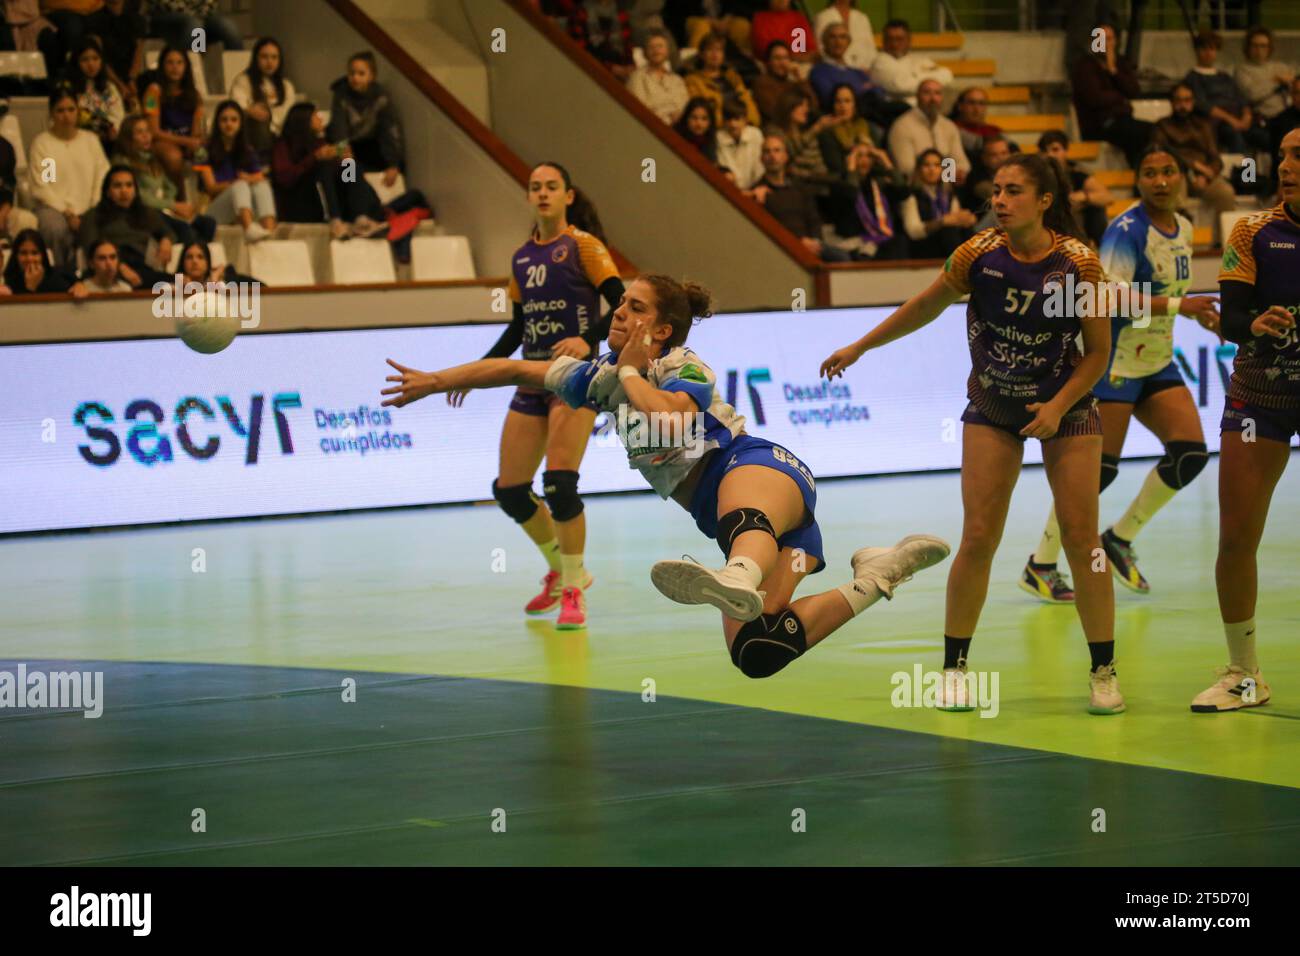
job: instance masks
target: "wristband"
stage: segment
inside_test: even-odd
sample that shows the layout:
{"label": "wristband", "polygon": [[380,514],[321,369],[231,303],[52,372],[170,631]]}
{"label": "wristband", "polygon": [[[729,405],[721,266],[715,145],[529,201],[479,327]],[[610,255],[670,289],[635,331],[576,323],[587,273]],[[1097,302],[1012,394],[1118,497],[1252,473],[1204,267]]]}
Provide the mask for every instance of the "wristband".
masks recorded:
{"label": "wristband", "polygon": [[640,377],[640,374],[637,369],[629,365],[624,365],[619,367],[617,375],[619,380],[623,381],[631,377]]}
{"label": "wristband", "polygon": [[1166,315],[1171,316],[1178,316],[1182,302],[1182,297],[1169,297],[1168,299]]}

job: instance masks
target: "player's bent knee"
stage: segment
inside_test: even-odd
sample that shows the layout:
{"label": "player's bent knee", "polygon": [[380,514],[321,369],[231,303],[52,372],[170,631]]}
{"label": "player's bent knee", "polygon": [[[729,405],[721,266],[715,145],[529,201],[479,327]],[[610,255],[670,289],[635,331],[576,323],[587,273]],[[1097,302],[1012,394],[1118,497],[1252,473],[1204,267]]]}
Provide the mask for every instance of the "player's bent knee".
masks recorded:
{"label": "player's bent knee", "polygon": [[1100,491],[1104,491],[1118,476],[1120,457],[1116,455],[1112,455],[1103,453],[1101,462]]}
{"label": "player's bent knee", "polygon": [[759,618],[745,623],[738,631],[731,647],[732,661],[747,677],[757,679],[766,678],[781,670],[807,650],[806,635],[803,623],[792,610],[786,609],[777,614],[764,613]]}
{"label": "player's bent knee", "polygon": [[763,531],[777,541],[777,536],[771,521],[762,510],[750,508],[737,508],[718,519],[716,534],[716,540],[724,556],[729,557],[734,541],[742,534],[752,531]]}
{"label": "player's bent knee", "polygon": [[572,470],[548,470],[543,473],[543,490],[553,518],[558,521],[569,521],[579,516],[583,511],[583,502],[578,492],[579,472]]}
{"label": "player's bent knee", "polygon": [[508,486],[502,486],[495,479],[492,486],[493,496],[503,511],[517,523],[522,524],[531,519],[538,509],[540,503],[532,491],[531,483]]}
{"label": "player's bent knee", "polygon": [[1208,461],[1208,450],[1205,442],[1171,441],[1165,447],[1165,454],[1156,466],[1157,473],[1168,487],[1177,490],[1187,486],[1204,469]]}

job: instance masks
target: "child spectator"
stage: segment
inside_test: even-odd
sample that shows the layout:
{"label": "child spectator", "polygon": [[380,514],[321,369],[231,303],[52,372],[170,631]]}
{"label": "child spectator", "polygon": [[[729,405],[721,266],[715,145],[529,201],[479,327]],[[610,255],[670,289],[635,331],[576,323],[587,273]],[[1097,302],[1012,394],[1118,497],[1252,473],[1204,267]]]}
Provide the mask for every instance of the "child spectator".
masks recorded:
{"label": "child spectator", "polygon": [[709,34],[702,39],[696,59],[696,67],[686,78],[687,88],[692,98],[704,98],[711,106],[715,125],[721,121],[722,107],[726,99],[733,99],[745,106],[747,119],[752,126],[761,123],[761,117],[750,93],[740,76],[735,70],[724,64],[725,52],[725,41],[719,36]]}
{"label": "child spectator", "polygon": [[126,111],[118,86],[110,80],[99,40],[93,36],[85,36],[72,51],[65,75],[67,83],[76,94],[79,108],[78,124],[81,129],[88,130],[98,137],[106,155],[111,151]]}
{"label": "child spectator", "polygon": [[258,40],[254,46],[248,68],[236,77],[228,94],[244,111],[246,139],[263,164],[269,164],[275,138],[280,135],[285,118],[296,97],[294,85],[285,77],[281,47],[275,39],[267,37]]}
{"label": "child spectator", "polygon": [[906,102],[912,106],[916,105],[916,90],[923,80],[935,80],[944,88],[952,83],[953,75],[949,69],[941,66],[931,58],[911,53],[911,32],[909,24],[905,20],[896,19],[887,22],[882,33],[883,48],[874,60],[870,72],[873,82],[889,96]]}
{"label": "child spectator", "polygon": [[717,165],[717,129],[714,119],[713,104],[703,97],[689,100],[681,118],[673,129],[692,146],[699,150],[710,164]]}
{"label": "child spectator", "polygon": [[225,282],[229,283],[242,282],[252,283],[257,281],[252,277],[238,273],[232,263],[221,266],[213,266],[209,246],[202,242],[194,242],[183,247],[178,264],[178,274],[183,284],[194,283],[205,285],[210,282]]}
{"label": "child spectator", "polygon": [[1213,122],[1220,147],[1230,152],[1243,153],[1247,151],[1247,138],[1255,148],[1268,148],[1267,138],[1254,122],[1254,116],[1230,74],[1215,68],[1222,41],[1218,34],[1209,30],[1201,30],[1193,40],[1197,65],[1188,72],[1183,80],[1192,90],[1195,98],[1197,114]]}
{"label": "child spectator", "polygon": [[142,95],[143,110],[150,123],[153,139],[153,149],[169,175],[179,185],[183,178],[187,162],[199,161],[204,142],[203,104],[196,88],[188,56],[180,49],[166,46],[160,53],[157,69],[147,82]]}
{"label": "child spectator", "polygon": [[175,183],[167,174],[160,160],[153,152],[153,135],[147,118],[139,113],[124,120],[112,160],[114,164],[127,166],[135,173],[137,189],[142,203],[161,212],[180,243],[188,243],[199,237],[210,242],[215,234],[216,223],[210,217],[196,214],[194,203],[180,199]]}
{"label": "child spectator", "polygon": [[120,262],[117,248],[111,240],[101,238],[91,243],[86,250],[88,265],[87,273],[83,278],[83,282],[88,292],[94,294],[117,294],[130,292],[135,288],[139,288],[142,284],[138,274]]}
{"label": "child spectator", "polygon": [[47,293],[69,293],[78,298],[83,298],[87,293],[85,286],[66,270],[50,266],[46,243],[39,231],[29,229],[21,232],[15,237],[12,253],[3,274],[3,283],[0,287],[0,294],[10,294],[16,296]]}
{"label": "child spectator", "polygon": [[1084,234],[1099,247],[1108,223],[1107,209],[1112,199],[1111,191],[1096,176],[1081,170],[1068,158],[1069,138],[1063,131],[1047,131],[1038,140],[1038,151],[1058,163],[1071,187],[1070,204]]}
{"label": "child spectator", "polygon": [[802,62],[812,62],[817,52],[817,45],[812,25],[803,12],[792,10],[791,0],[769,0],[768,9],[756,12],[752,19],[751,39],[754,58],[766,61],[771,43],[778,41],[788,45],[786,49],[791,50],[797,44],[801,51],[793,54],[795,60]]}
{"label": "child spectator", "polygon": [[[323,118],[313,103],[297,103],[290,109],[284,123],[283,132],[274,145],[272,155],[272,176],[277,207],[281,220],[291,222],[321,222],[328,214],[332,238],[341,240],[350,237],[350,230],[345,221],[338,186],[341,181],[339,163],[344,151],[325,139]],[[325,204],[322,208],[322,194]]]}
{"label": "child spectator", "polygon": [[678,121],[690,97],[684,79],[673,71],[669,63],[670,43],[667,32],[655,30],[648,35],[643,48],[647,64],[635,70],[627,81],[627,88],[663,122],[671,126]]}
{"label": "child spectator", "polygon": [[[72,262],[76,233],[81,224],[81,218],[100,198],[102,184],[109,167],[102,147],[96,135],[79,128],[77,100],[69,87],[59,86],[49,98],[50,129],[34,137],[28,156],[28,174],[42,241],[42,250],[47,243],[55,257],[54,265],[60,269],[70,268]],[[48,176],[48,170],[54,170],[56,175]]]}
{"label": "child spectator", "polygon": [[213,199],[206,212],[221,225],[238,221],[243,228],[246,241],[257,242],[267,238],[277,226],[273,192],[260,163],[244,136],[242,110],[234,100],[224,100],[216,109],[213,131],[206,148],[207,161],[195,167],[206,193]]}
{"label": "child spectator", "polygon": [[776,40],[768,44],[764,71],[756,77],[751,87],[751,92],[764,123],[771,123],[775,118],[779,99],[787,90],[794,89],[804,94],[810,102],[816,102],[816,94],[806,80],[801,79],[794,68],[790,48],[784,41]]}
{"label": "child spectator", "polygon": [[[149,286],[158,281],[167,281],[166,273],[176,236],[160,212],[144,204],[141,200],[133,171],[125,165],[111,167],[105,177],[100,202],[83,217],[78,237],[82,247],[86,248],[99,239],[107,239],[113,242],[122,261],[134,270],[143,284]],[[156,256],[152,264],[147,257],[151,239],[157,242]]]}
{"label": "child spectator", "polygon": [[761,159],[763,136],[759,130],[748,123],[745,107],[738,102],[729,102],[723,106],[724,120],[723,128],[717,132],[717,164],[731,171],[735,183],[740,190],[748,190],[765,174]]}
{"label": "child spectator", "polygon": [[355,159],[358,168],[355,179],[339,182],[340,198],[346,215],[353,217],[353,234],[365,237],[376,235],[386,227],[377,220],[383,215],[382,206],[363,174],[381,172],[383,187],[394,187],[404,163],[404,140],[400,123],[388,92],[376,79],[376,63],[373,54],[367,51],[354,55],[349,61],[347,74],[330,85],[333,97],[327,136],[332,143],[348,147],[343,159]]}
{"label": "child spectator", "polygon": [[910,257],[921,259],[944,259],[971,235],[977,217],[964,207],[950,183],[943,181],[943,158],[937,149],[925,149],[918,157],[912,180],[910,193],[900,207],[900,217],[905,231],[911,242]]}

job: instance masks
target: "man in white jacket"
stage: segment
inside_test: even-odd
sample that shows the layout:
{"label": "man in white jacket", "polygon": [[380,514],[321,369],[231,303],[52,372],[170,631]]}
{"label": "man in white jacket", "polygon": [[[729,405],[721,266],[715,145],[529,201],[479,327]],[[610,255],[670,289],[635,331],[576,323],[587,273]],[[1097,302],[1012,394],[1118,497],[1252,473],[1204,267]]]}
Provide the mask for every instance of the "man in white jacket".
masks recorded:
{"label": "man in white jacket", "polygon": [[934,80],[946,87],[953,82],[953,73],[932,59],[911,52],[911,32],[909,24],[905,20],[895,19],[885,25],[882,37],[882,48],[873,61],[871,69],[872,80],[890,96],[917,106],[916,91],[923,80]]}

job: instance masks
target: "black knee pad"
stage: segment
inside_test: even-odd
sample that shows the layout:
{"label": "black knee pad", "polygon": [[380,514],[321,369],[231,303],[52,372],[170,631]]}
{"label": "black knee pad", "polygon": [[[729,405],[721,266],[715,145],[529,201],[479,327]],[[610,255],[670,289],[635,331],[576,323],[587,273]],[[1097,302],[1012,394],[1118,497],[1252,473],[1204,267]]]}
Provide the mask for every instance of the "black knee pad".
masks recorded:
{"label": "black knee pad", "polygon": [[1202,442],[1172,441],[1165,446],[1165,454],[1156,466],[1157,472],[1166,485],[1175,490],[1185,487],[1203,470],[1208,461],[1208,453],[1206,444]]}
{"label": "black knee pad", "polygon": [[502,487],[495,479],[492,486],[493,496],[505,513],[519,524],[527,522],[537,512],[539,501],[532,491],[531,483]]}
{"label": "black knee pad", "polygon": [[776,533],[768,517],[761,510],[748,508],[738,508],[724,515],[717,521],[716,540],[724,556],[729,557],[735,538],[744,533],[755,530],[762,531],[770,535],[776,540]]}
{"label": "black knee pad", "polygon": [[758,618],[743,625],[737,633],[731,649],[733,663],[748,677],[756,679],[768,677],[778,672],[806,651],[806,635],[802,621],[792,610],[787,609],[778,614],[763,614]]}
{"label": "black knee pad", "polygon": [[578,493],[579,472],[570,470],[548,470],[543,473],[543,490],[553,518],[559,521],[567,521],[577,517],[583,510],[583,502]]}
{"label": "black knee pad", "polygon": [[1121,457],[1103,453],[1101,463],[1100,491],[1104,491],[1118,476],[1118,468]]}

